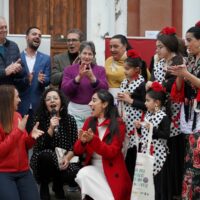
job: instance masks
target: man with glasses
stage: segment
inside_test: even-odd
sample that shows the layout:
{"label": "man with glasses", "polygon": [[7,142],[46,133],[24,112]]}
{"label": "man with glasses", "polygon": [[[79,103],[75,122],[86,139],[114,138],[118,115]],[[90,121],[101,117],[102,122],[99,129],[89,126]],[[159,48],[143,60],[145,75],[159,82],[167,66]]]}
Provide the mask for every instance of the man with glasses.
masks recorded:
{"label": "man with glasses", "polygon": [[79,61],[78,56],[79,52],[80,44],[84,39],[84,35],[80,30],[76,29],[72,29],[68,31],[67,36],[67,44],[68,50],[63,53],[56,55],[53,58],[52,68],[51,75],[51,81],[52,85],[57,87],[60,88],[60,84],[61,86],[63,72],[65,67],[78,62]]}

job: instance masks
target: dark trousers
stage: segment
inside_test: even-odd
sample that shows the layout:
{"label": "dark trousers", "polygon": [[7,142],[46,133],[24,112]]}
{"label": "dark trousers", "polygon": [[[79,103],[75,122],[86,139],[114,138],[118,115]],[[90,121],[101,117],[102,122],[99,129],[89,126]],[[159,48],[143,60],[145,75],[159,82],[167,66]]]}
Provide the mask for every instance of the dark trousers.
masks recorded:
{"label": "dark trousers", "polygon": [[81,167],[73,166],[72,168],[72,165],[77,165],[75,164],[70,164],[66,170],[59,170],[55,164],[55,162],[52,157],[52,155],[46,152],[42,153],[41,153],[38,158],[39,166],[38,174],[40,178],[39,178],[41,183],[47,184],[51,181],[53,181],[55,187],[60,187],[65,183],[72,187],[75,186],[77,186],[76,182],[74,180],[78,171],[80,168]]}
{"label": "dark trousers", "polygon": [[0,172],[0,199],[3,200],[40,200],[39,194],[37,188],[36,183],[30,171],[24,171],[26,172],[8,173],[4,172]]}

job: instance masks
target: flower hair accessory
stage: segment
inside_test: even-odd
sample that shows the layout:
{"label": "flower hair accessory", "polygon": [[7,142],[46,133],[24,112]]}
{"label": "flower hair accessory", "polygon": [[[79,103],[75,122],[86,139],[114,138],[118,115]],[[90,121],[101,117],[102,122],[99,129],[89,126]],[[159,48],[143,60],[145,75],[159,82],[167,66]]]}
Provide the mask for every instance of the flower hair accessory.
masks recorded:
{"label": "flower hair accessory", "polygon": [[139,54],[136,50],[132,49],[131,49],[127,51],[127,56],[131,58],[141,58]]}
{"label": "flower hair accessory", "polygon": [[200,21],[199,21],[195,24],[195,28],[196,27],[200,28]]}
{"label": "flower hair accessory", "polygon": [[163,86],[158,82],[153,82],[150,88],[154,91],[157,92],[166,92],[165,88],[163,88]]}
{"label": "flower hair accessory", "polygon": [[176,33],[176,28],[174,27],[164,27],[161,31],[162,34],[169,35],[175,35]]}

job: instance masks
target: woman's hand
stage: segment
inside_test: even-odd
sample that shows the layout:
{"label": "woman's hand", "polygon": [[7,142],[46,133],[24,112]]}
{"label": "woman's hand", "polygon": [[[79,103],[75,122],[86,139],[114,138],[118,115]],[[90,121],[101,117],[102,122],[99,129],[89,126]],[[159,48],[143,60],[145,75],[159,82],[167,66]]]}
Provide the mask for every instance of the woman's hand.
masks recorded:
{"label": "woman's hand", "polygon": [[32,138],[36,139],[45,133],[44,132],[44,131],[38,129],[39,123],[40,122],[36,122],[36,123],[32,130],[31,134]]}
{"label": "woman's hand", "polygon": [[80,139],[82,143],[86,143],[91,141],[93,138],[94,134],[92,130],[91,129],[90,127],[88,130],[88,131],[79,130],[78,137],[78,139]]}
{"label": "woman's hand", "polygon": [[93,138],[94,134],[91,128],[89,128],[87,132],[86,130],[85,134],[84,132],[87,142],[90,142]]}
{"label": "woman's hand", "polygon": [[23,115],[25,116],[21,119],[18,119],[18,128],[22,131],[24,131],[26,126],[27,122],[29,116],[27,115]]}
{"label": "woman's hand", "polygon": [[117,95],[117,99],[122,101],[125,102],[130,103],[128,104],[133,104],[133,100],[134,101],[130,96],[130,94],[125,92],[126,93],[118,93]]}
{"label": "woman's hand", "polygon": [[92,83],[95,83],[96,82],[96,78],[94,74],[93,73],[91,66],[92,65],[85,65],[85,74]]}
{"label": "woman's hand", "polygon": [[54,130],[56,126],[59,126],[59,122],[60,118],[56,116],[53,116],[50,120],[50,125],[48,131],[48,132],[50,135],[51,137],[53,134]]}
{"label": "woman's hand", "polygon": [[87,141],[86,135],[85,135],[83,130],[81,128],[78,132],[78,139],[80,139],[82,143],[86,143]]}
{"label": "woman's hand", "polygon": [[68,167],[70,163],[67,157],[68,156],[64,156],[60,164],[60,170],[64,170],[68,168],[66,167]]}
{"label": "woman's hand", "polygon": [[180,77],[184,77],[182,78],[186,77],[189,72],[188,73],[186,65],[178,65],[176,66],[169,66],[167,70],[167,71],[173,75]]}

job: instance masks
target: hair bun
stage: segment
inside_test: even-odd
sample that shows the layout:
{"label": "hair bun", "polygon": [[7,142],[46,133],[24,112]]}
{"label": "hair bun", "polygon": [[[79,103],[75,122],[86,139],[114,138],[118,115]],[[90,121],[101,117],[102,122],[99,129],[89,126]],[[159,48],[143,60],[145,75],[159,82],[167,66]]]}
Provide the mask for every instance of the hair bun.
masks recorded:
{"label": "hair bun", "polygon": [[200,28],[200,21],[199,21],[195,24],[195,28],[196,27]]}
{"label": "hair bun", "polygon": [[141,58],[139,54],[136,50],[132,49],[131,49],[127,51],[127,56],[131,58]]}
{"label": "hair bun", "polygon": [[174,27],[167,27],[169,26],[165,27],[161,30],[160,34],[161,33],[167,35],[175,35],[176,33],[176,28]]}

